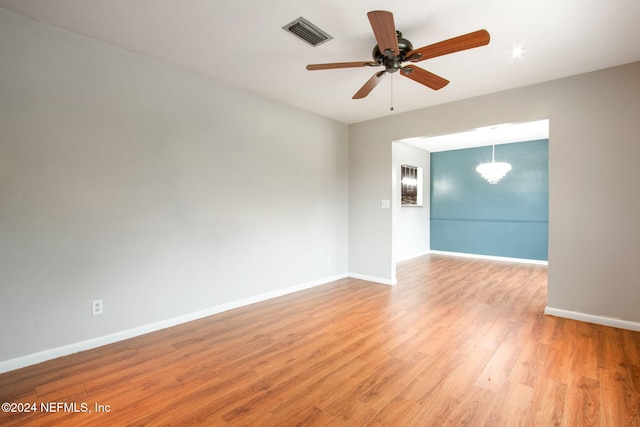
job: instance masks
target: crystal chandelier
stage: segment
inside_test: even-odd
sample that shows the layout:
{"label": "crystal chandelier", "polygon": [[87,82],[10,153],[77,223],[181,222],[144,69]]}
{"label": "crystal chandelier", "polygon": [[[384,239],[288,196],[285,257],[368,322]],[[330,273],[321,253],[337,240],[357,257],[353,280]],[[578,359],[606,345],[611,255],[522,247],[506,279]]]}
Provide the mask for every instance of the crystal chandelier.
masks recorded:
{"label": "crystal chandelier", "polygon": [[494,143],[492,150],[492,161],[489,163],[484,163],[477,166],[476,171],[485,179],[491,184],[495,184],[507,174],[512,168],[511,164],[504,162],[495,162],[495,145]]}

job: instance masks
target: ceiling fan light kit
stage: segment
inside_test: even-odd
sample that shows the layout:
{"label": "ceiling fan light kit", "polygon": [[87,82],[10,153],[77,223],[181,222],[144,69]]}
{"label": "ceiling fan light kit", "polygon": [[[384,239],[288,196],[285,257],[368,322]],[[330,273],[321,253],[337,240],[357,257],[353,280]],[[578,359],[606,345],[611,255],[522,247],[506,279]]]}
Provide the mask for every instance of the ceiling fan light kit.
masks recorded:
{"label": "ceiling fan light kit", "polygon": [[485,30],[480,30],[419,48],[414,50],[412,43],[403,37],[401,32],[396,30],[393,14],[387,11],[372,11],[367,14],[377,43],[372,52],[373,61],[364,61],[307,65],[307,70],[317,70],[374,66],[384,66],[384,70],[375,73],[354,95],[352,99],[360,99],[366,97],[378,84],[386,73],[394,73],[399,71],[401,75],[417,82],[434,90],[438,90],[450,83],[446,79],[412,64],[403,65],[404,61],[413,63],[440,56],[486,45],[490,42],[490,34]]}

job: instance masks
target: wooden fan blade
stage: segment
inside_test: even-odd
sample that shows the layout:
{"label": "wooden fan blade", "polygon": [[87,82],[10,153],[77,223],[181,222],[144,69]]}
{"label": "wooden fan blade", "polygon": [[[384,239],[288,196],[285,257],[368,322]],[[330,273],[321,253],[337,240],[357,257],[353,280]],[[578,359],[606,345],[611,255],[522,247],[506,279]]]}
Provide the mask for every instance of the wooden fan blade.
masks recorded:
{"label": "wooden fan blade", "polygon": [[394,22],[393,13],[386,11],[372,11],[367,14],[379,48],[380,52],[388,56],[387,51],[391,51],[391,58],[399,54],[398,41]]}
{"label": "wooden fan blade", "polygon": [[413,59],[412,62],[416,62],[440,56],[465,50],[486,45],[490,42],[490,34],[485,30],[479,30],[474,32],[456,37],[410,51],[406,56],[408,58],[417,53],[421,55],[418,59]]}
{"label": "wooden fan blade", "polygon": [[366,97],[379,83],[386,72],[387,71],[380,71],[382,72],[375,73],[359,90],[351,99],[360,99]]}
{"label": "wooden fan blade", "polygon": [[362,61],[360,62],[349,62],[337,63],[315,64],[311,64],[306,66],[306,70],[320,70],[331,69],[348,68],[352,68],[370,66],[379,66],[378,62],[366,61]]}
{"label": "wooden fan blade", "polygon": [[414,65],[410,65],[400,69],[400,73],[404,76],[409,78],[434,90],[438,90],[442,88],[447,85],[449,81],[439,76]]}

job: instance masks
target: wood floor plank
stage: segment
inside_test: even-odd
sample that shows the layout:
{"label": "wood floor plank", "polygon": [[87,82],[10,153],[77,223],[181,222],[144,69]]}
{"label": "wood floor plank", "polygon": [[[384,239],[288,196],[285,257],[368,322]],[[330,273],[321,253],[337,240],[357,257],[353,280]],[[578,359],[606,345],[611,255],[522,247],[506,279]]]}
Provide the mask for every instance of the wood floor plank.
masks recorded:
{"label": "wood floor plank", "polygon": [[598,353],[596,339],[583,335],[573,336],[572,340],[573,351],[571,357],[572,366],[571,367],[572,374],[577,378],[586,377],[597,381],[599,365],[604,362],[598,359]]}
{"label": "wood floor plank", "polygon": [[492,351],[479,347],[475,347],[465,356],[460,364],[444,379],[443,379],[421,404],[420,407],[415,409],[410,424],[414,423],[417,425],[443,425],[449,418],[477,377],[492,355]]}
{"label": "wood floor plank", "polygon": [[548,346],[534,341],[527,341],[524,346],[509,376],[509,380],[515,382],[532,387],[534,387],[539,377],[548,353]]}
{"label": "wood floor plank", "polygon": [[436,390],[438,385],[454,370],[462,363],[462,358],[456,354],[451,352],[449,353],[443,353],[429,364],[425,370],[417,373],[414,379],[405,389],[401,391],[400,396],[408,400],[418,403],[424,403],[432,393]]}
{"label": "wood floor plank", "polygon": [[564,417],[567,389],[567,384],[541,377],[536,385],[532,404],[527,415],[526,425],[539,426],[562,426]]}
{"label": "wood floor plank", "polygon": [[502,343],[507,334],[513,326],[513,322],[504,319],[499,314],[484,334],[483,333],[478,341],[478,345],[495,351]]}
{"label": "wood floor plank", "polygon": [[[537,315],[536,321],[531,332],[531,339],[537,342],[549,345],[553,340],[553,336],[555,329],[556,322],[554,318],[551,317],[544,314],[544,313],[541,309]],[[543,303],[539,306],[544,307],[546,304],[546,298]]]}
{"label": "wood floor plank", "polygon": [[625,360],[622,338],[618,331],[613,328],[605,328],[607,329],[597,331],[596,340],[596,347],[598,362],[598,367],[613,370],[615,370],[620,362]]}
{"label": "wood floor plank", "polygon": [[457,404],[443,425],[446,426],[456,426],[479,427],[484,426],[490,414],[490,410],[494,405],[498,397],[498,393],[475,386],[470,386],[461,396]]}
{"label": "wood floor plank", "polygon": [[365,425],[379,412],[365,404],[362,404],[341,412],[333,418],[330,422],[326,424],[326,427],[362,426]]}
{"label": "wood floor plank", "polygon": [[633,389],[635,393],[639,400],[640,400],[640,366],[630,365],[628,365],[630,376],[632,383]]}
{"label": "wood floor plank", "polygon": [[476,380],[475,385],[498,393],[504,386],[522,350],[520,346],[515,344],[505,342],[497,349]]}
{"label": "wood floor plank", "polygon": [[502,389],[497,400],[493,406],[485,426],[490,427],[502,426],[506,427],[525,426],[528,414],[531,408],[534,399],[535,391],[533,387],[526,386],[521,384],[508,381]]}
{"label": "wood floor plank", "polygon": [[463,425],[467,426],[522,425],[562,426],[597,425],[639,425],[640,383],[640,332],[628,331],[545,315],[547,268],[541,266],[434,255],[428,255],[398,264],[398,285],[391,287],[348,278],[188,323],[0,375],[0,402],[54,402],[107,405],[111,411],[31,413],[0,412],[0,426],[88,425],[143,425],[147,426],[226,425],[268,426],[299,425],[360,426],[371,425],[416,426]]}
{"label": "wood floor plank", "polygon": [[637,333],[632,331],[624,330],[622,333],[622,337],[623,349],[625,361],[628,364],[636,366],[640,366],[640,342],[637,338]]}
{"label": "wood floor plank", "polygon": [[543,367],[540,373],[541,377],[564,384],[569,384],[571,380],[571,356],[573,351],[572,346],[568,345],[566,347],[558,348],[549,348]]}
{"label": "wood floor plank", "polygon": [[[602,424],[602,418],[600,413],[601,405],[600,381],[591,378],[575,376],[567,387],[567,398],[565,404],[565,411],[563,419],[565,426],[594,426]],[[606,406],[616,404],[613,400],[614,396],[608,396],[604,402]]]}
{"label": "wood floor plank", "polygon": [[387,406],[364,424],[366,426],[385,426],[398,425],[405,419],[411,414],[413,409],[417,406],[416,403],[407,400],[400,397],[397,397],[390,402]]}
{"label": "wood floor plank", "polygon": [[637,397],[628,368],[622,365],[612,369],[600,368],[601,396],[601,400],[612,398],[612,404],[602,410],[603,425],[640,426],[640,416]]}

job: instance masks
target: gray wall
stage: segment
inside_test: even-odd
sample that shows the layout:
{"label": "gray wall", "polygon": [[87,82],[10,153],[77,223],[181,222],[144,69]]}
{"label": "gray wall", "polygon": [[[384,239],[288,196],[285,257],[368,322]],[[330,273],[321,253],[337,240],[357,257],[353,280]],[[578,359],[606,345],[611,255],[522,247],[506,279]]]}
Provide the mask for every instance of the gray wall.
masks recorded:
{"label": "gray wall", "polygon": [[[121,331],[254,296],[346,275],[347,271],[348,178],[347,125],[224,86],[185,71],[36,22],[0,9],[0,325],[0,361]],[[92,299],[104,299],[105,314],[93,317],[89,314]]]}
{"label": "gray wall", "polygon": [[393,280],[394,271],[391,253],[392,212],[379,208],[379,200],[391,197],[392,141],[416,136],[445,134],[495,124],[550,118],[549,159],[549,274],[548,307],[596,315],[613,316],[632,322],[640,322],[640,287],[637,282],[640,275],[640,228],[637,223],[640,216],[640,170],[636,163],[640,156],[640,62],[627,65],[447,104],[352,125],[349,129],[349,147],[350,163],[349,256],[350,272]]}
{"label": "gray wall", "polygon": [[[176,68],[44,25],[0,9],[0,324],[0,361],[110,334],[259,295],[349,274],[394,282],[392,214],[396,209],[381,209],[380,200],[394,198],[392,141],[415,136],[442,134],[505,122],[550,119],[550,160],[549,307],[639,321],[640,233],[639,168],[634,164],[640,156],[640,63],[489,95],[348,126],[221,85]],[[89,316],[91,299],[104,299],[105,315]]]}
{"label": "gray wall", "polygon": [[[430,153],[401,142],[394,142],[392,147],[394,179],[392,200],[394,210],[392,211],[394,224],[394,260],[401,261],[428,253],[430,246],[429,221],[430,211],[429,201],[430,181]],[[403,164],[411,165],[422,168],[423,176],[422,182],[423,200],[422,206],[401,207],[401,193],[400,170]]]}

